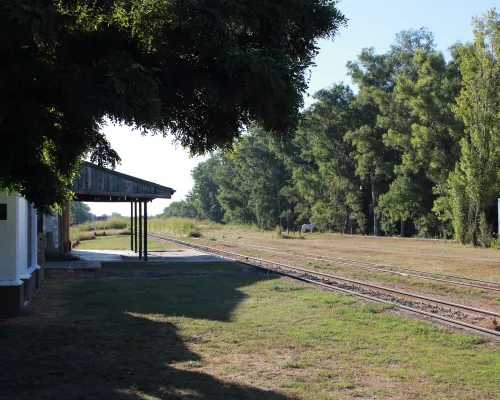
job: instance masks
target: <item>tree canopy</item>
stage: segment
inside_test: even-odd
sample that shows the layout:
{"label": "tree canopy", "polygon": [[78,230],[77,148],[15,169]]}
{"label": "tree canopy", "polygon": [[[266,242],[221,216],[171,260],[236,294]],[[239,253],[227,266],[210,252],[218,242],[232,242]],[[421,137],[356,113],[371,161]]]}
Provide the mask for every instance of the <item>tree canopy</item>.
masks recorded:
{"label": "tree canopy", "polygon": [[467,241],[467,230],[473,245],[486,244],[490,241],[485,234],[488,230],[485,213],[500,195],[500,37],[500,15],[491,9],[483,18],[474,18],[474,42],[459,48],[463,84],[455,109],[457,116],[463,120],[465,127],[465,136],[460,140],[461,155],[456,170],[449,178],[454,189],[451,196],[455,206],[453,211],[454,222],[463,237],[459,238],[463,241]]}
{"label": "tree canopy", "polygon": [[[356,92],[342,82],[316,92],[313,104],[306,110],[293,140],[283,141],[254,126],[238,141],[231,152],[219,153],[197,167],[193,174],[195,185],[185,207],[192,204],[198,218],[227,222],[255,224],[264,229],[280,224],[284,227],[313,222],[321,229],[349,233],[434,237],[454,237],[460,242],[488,246],[496,230],[496,198],[500,196],[500,14],[492,10],[474,21],[474,42],[452,46],[448,61],[443,53],[436,50],[432,34],[425,28],[400,32],[388,52],[378,55],[373,48],[363,49],[357,59],[347,64],[348,72],[357,88]],[[218,210],[215,215],[206,210]]]}
{"label": "tree canopy", "polygon": [[44,213],[70,196],[69,184],[79,170],[79,163],[88,155],[93,163],[114,167],[121,161],[101,131],[106,121],[126,124],[144,133],[172,135],[175,140],[195,153],[202,153],[219,148],[229,148],[247,125],[257,122],[268,134],[280,137],[290,136],[296,131],[307,83],[306,73],[318,51],[317,42],[319,38],[332,38],[346,20],[331,0],[256,0],[249,2],[233,0],[98,0],[91,2],[68,0],[2,0],[0,11],[1,98],[0,103],[0,187],[20,193]]}
{"label": "tree canopy", "polygon": [[70,225],[81,224],[92,220],[92,215],[90,207],[86,204],[81,202],[69,202],[70,210]]}

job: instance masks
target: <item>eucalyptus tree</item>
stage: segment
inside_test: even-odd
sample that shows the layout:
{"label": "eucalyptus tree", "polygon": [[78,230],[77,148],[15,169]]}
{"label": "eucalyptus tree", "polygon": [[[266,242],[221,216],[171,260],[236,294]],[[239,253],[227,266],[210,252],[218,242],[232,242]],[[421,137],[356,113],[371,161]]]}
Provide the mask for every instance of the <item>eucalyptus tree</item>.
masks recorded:
{"label": "eucalyptus tree", "polygon": [[377,212],[378,197],[387,190],[389,180],[393,173],[394,154],[384,143],[383,136],[386,131],[379,125],[379,118],[381,114],[380,104],[394,89],[395,83],[393,79],[394,61],[386,54],[376,54],[373,47],[362,51],[358,57],[358,60],[347,64],[348,72],[354,83],[359,87],[359,92],[351,106],[356,110],[359,119],[357,125],[346,133],[345,140],[352,144],[353,148],[352,156],[356,163],[356,173],[363,182],[365,186],[370,188],[371,198],[370,212],[373,217],[373,232],[375,236],[379,236],[379,218]]}
{"label": "eucalyptus tree", "polygon": [[241,138],[235,147],[232,159],[235,165],[235,169],[241,189],[246,194],[248,209],[255,218],[255,223],[262,228],[272,228],[278,224],[283,227],[282,214],[288,207],[287,201],[283,196],[282,191],[291,176],[285,168],[284,162],[276,156],[274,140],[262,128],[252,127],[248,135]]}
{"label": "eucalyptus tree", "polygon": [[356,126],[357,114],[351,106],[354,96],[352,90],[344,84],[336,84],[329,88],[321,90],[314,94],[315,102],[306,110],[295,138],[284,147],[283,156],[286,167],[291,173],[289,184],[282,190],[292,206],[295,222],[316,222],[320,229],[332,228],[342,232],[352,231],[364,232],[365,220],[362,208],[360,181],[355,174],[355,163],[351,155],[353,148],[344,138],[345,134]]}
{"label": "eucalyptus tree", "polygon": [[[453,187],[452,198],[454,204],[453,218],[457,233],[462,233],[458,238],[463,241],[468,237],[462,231],[469,229],[473,245],[480,244],[479,234],[488,230],[485,215],[486,208],[494,203],[500,192],[500,61],[500,14],[494,10],[490,10],[480,18],[474,18],[474,42],[458,47],[460,57],[463,86],[457,101],[455,112],[465,125],[465,137],[460,141],[461,157],[456,171],[450,178]],[[468,202],[470,221],[465,211],[464,202]]]}
{"label": "eucalyptus tree", "polygon": [[[424,79],[420,79],[422,70],[421,64],[435,49],[433,34],[425,27],[418,30],[407,30],[399,33],[394,44],[386,55],[392,66],[392,77],[394,81],[394,89],[385,96],[379,98],[380,114],[377,119],[379,126],[384,130],[383,139],[385,146],[392,151],[393,172],[396,180],[390,185],[386,198],[392,200],[383,202],[378,208],[388,220],[383,221],[385,226],[395,222],[394,216],[401,215],[400,224],[400,234],[404,234],[406,221],[410,219],[416,227],[427,225],[432,218],[436,219],[431,211],[434,198],[432,192],[433,183],[428,177],[424,168],[420,168],[416,159],[415,137],[413,136],[414,130],[420,122],[419,115],[414,106],[422,100],[422,96],[427,94],[425,87],[423,93],[418,93],[418,86],[426,83]],[[401,204],[408,204],[410,194],[417,196],[413,202],[418,198],[421,205],[410,213],[411,218],[406,218],[407,213],[397,212]],[[395,208],[384,212],[383,207]],[[428,231],[430,227],[426,226],[422,231]],[[420,62],[416,61],[418,57],[422,58]]]}
{"label": "eucalyptus tree", "polygon": [[235,223],[250,224],[255,222],[255,217],[249,207],[249,198],[240,175],[236,161],[236,156],[234,152],[226,152],[220,156],[220,163],[215,176],[218,187],[218,194],[217,198],[220,203],[223,210],[223,222],[230,223]]}
{"label": "eucalyptus tree", "polygon": [[216,180],[217,173],[221,162],[220,157],[214,156],[200,163],[192,170],[192,176],[194,181],[193,196],[196,200],[196,205],[199,218],[213,221],[218,223],[222,222],[223,214],[223,209],[218,199],[219,191],[219,187]]}

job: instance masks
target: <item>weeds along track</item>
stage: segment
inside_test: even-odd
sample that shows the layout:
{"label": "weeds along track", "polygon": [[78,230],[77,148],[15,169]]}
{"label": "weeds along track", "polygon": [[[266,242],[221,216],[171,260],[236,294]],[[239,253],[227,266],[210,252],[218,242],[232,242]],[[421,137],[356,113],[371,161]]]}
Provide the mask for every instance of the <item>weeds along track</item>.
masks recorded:
{"label": "weeds along track", "polygon": [[380,264],[362,261],[307,253],[287,252],[279,251],[280,249],[258,245],[253,245],[227,241],[217,239],[217,243],[221,243],[231,247],[249,248],[273,254],[318,261],[323,262],[330,262],[339,266],[352,267],[372,271],[397,275],[404,277],[421,279],[453,285],[482,289],[500,293],[500,282],[472,278],[456,275],[432,271],[428,271]]}
{"label": "weeds along track", "polygon": [[321,286],[328,289],[342,292],[373,301],[388,304],[404,310],[416,313],[454,325],[468,328],[469,330],[486,334],[491,338],[500,339],[500,331],[495,329],[496,319],[500,320],[500,313],[445,301],[417,294],[385,287],[361,281],[315,271],[293,266],[278,262],[236,253],[200,244],[190,242],[171,237],[154,234],[147,234],[153,238],[166,241],[189,248],[193,248],[206,253],[214,254],[233,261],[240,262],[269,271]]}

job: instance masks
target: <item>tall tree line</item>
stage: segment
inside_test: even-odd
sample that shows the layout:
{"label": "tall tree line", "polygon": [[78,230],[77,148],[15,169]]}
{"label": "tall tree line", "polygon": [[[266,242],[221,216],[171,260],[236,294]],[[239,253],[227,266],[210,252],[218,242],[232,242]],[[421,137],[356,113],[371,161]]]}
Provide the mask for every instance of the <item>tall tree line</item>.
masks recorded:
{"label": "tall tree line", "polygon": [[436,47],[432,33],[425,28],[400,32],[388,52],[378,55],[373,48],[364,49],[355,60],[346,65],[355,90],[341,82],[315,93],[313,103],[304,113],[294,139],[282,141],[256,126],[250,127],[248,134],[237,141],[232,151],[217,153],[193,169],[194,187],[186,201],[174,203],[165,209],[164,216],[187,216],[227,223],[251,223],[268,229],[279,224],[285,228],[307,222],[315,222],[320,229],[362,234],[437,237],[455,237],[459,242],[488,246],[494,229],[496,197],[500,197],[500,15],[493,10],[474,20],[474,42],[452,46],[448,60]]}

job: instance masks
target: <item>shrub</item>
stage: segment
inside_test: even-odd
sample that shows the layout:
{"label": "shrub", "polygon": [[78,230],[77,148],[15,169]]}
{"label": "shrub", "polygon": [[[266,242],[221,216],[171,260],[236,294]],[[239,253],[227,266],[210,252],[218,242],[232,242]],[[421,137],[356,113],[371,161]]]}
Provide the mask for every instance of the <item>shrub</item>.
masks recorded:
{"label": "shrub", "polygon": [[[125,217],[113,217],[107,220],[106,223],[106,230],[111,229],[121,230],[126,229],[130,229],[130,219]],[[103,227],[104,226],[104,222],[99,222],[99,227]]]}
{"label": "shrub", "polygon": [[484,211],[480,216],[480,224],[479,228],[478,241],[481,245],[483,247],[487,248],[492,246],[492,243],[494,239],[492,235],[492,231],[491,226],[488,225],[486,217]]}
{"label": "shrub", "polygon": [[148,221],[148,228],[151,232],[180,234],[184,235],[191,231],[199,231],[200,229],[198,221],[185,218],[170,218],[164,219],[156,218]]}
{"label": "shrub", "polygon": [[198,238],[202,236],[200,231],[196,230],[190,230],[189,232],[188,230],[187,236],[189,237]]}
{"label": "shrub", "polygon": [[274,230],[273,235],[274,238],[282,238],[283,236],[281,228],[281,226],[277,225]]}
{"label": "shrub", "polygon": [[495,238],[497,239],[492,239],[490,243],[490,247],[494,249],[500,250],[500,238]]}

